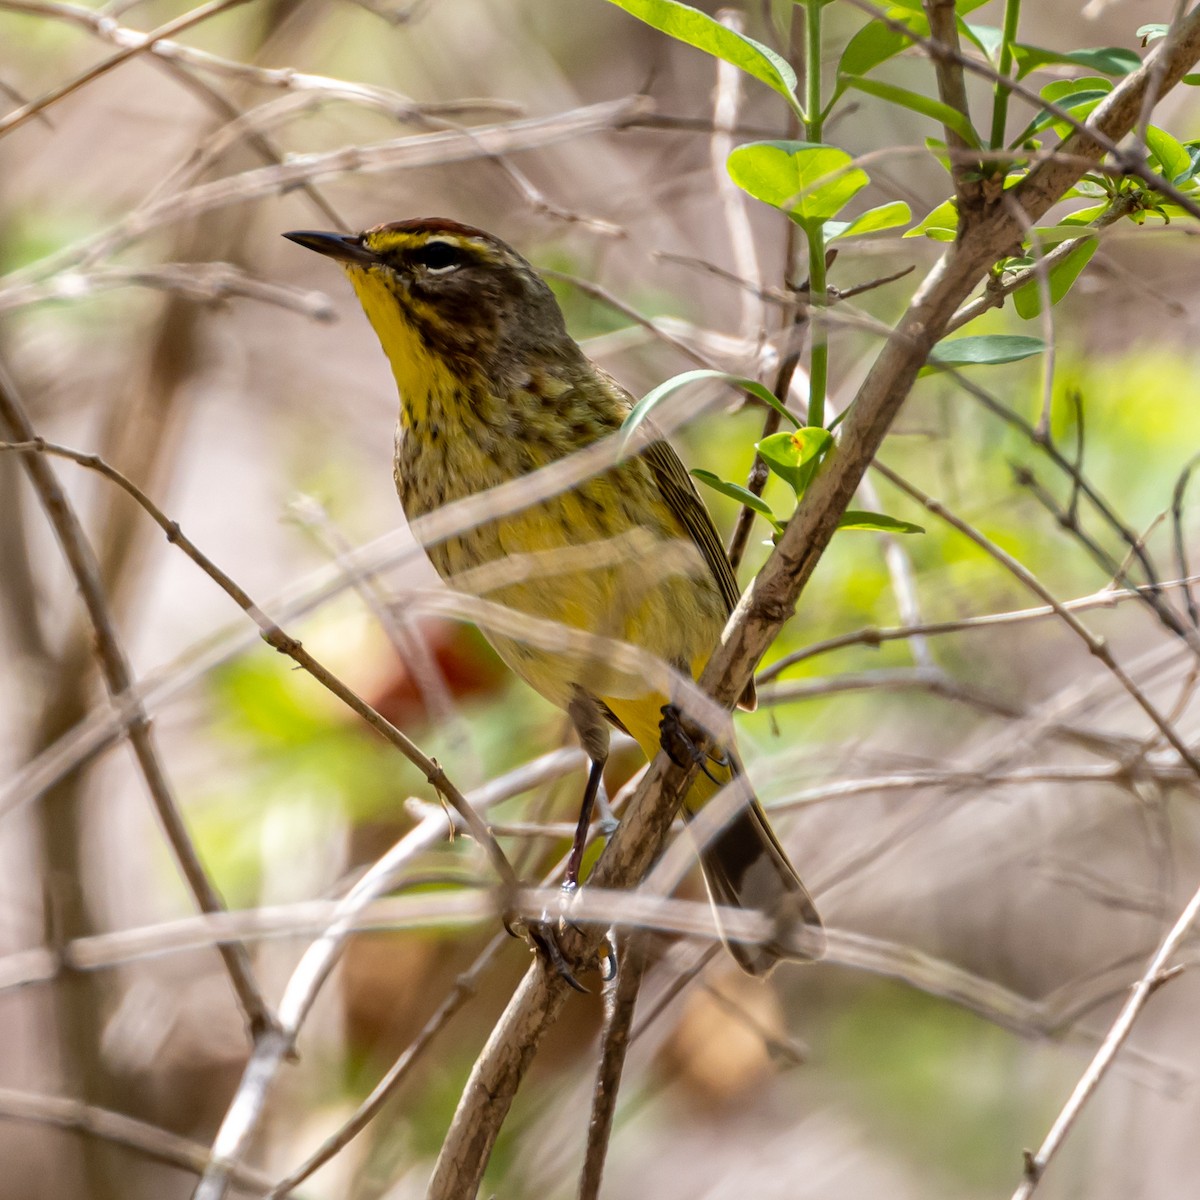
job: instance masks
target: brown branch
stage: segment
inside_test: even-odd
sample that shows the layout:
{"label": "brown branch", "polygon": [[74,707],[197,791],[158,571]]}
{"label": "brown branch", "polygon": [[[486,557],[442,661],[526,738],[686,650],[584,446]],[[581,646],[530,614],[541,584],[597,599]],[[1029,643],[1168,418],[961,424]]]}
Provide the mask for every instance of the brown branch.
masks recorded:
{"label": "brown branch", "polygon": [[598,1068],[588,1129],[586,1150],[578,1190],[579,1200],[598,1200],[603,1171],[611,1136],[621,1078],[630,1041],[630,1031],[645,966],[644,939],[638,936],[614,936],[613,952],[617,962],[616,977],[604,991],[605,1018],[602,1033],[602,1052]]}
{"label": "brown branch", "polygon": [[248,0],[209,0],[209,2],[164,24],[144,35],[140,42],[122,49],[66,83],[8,114],[0,119],[0,137],[36,116],[43,113],[49,107],[152,47],[155,42],[194,27],[216,15],[244,4]]}
{"label": "brown branch", "polygon": [[[0,1119],[41,1124],[72,1131],[126,1148],[148,1159],[197,1174],[203,1170],[209,1153],[206,1146],[135,1118],[68,1098],[0,1087]],[[247,1167],[238,1167],[231,1178],[236,1189],[260,1195],[271,1186],[270,1177],[263,1172]]]}
{"label": "brown branch", "polygon": [[1036,1190],[1048,1164],[1054,1157],[1129,1036],[1136,1021],[1152,995],[1177,972],[1177,968],[1169,968],[1169,963],[1200,914],[1200,890],[1197,890],[1159,947],[1099,1049],[1035,1154],[1026,1151],[1024,1177],[1013,1195],[1013,1200],[1028,1200]]}
{"label": "brown branch", "polygon": [[[75,512],[44,455],[25,450],[22,459],[76,581],[94,631],[97,658],[110,698],[129,692],[134,686],[133,672],[118,637],[105,593],[98,563]],[[223,912],[224,904],[209,879],[192,842],[156,748],[145,709],[136,702],[127,725],[127,735],[162,827],[193,897],[204,913]],[[219,951],[254,1038],[273,1028],[275,1020],[259,992],[246,949],[238,943],[222,944]],[[36,435],[5,366],[0,362],[0,427],[7,426],[21,443],[35,442]]]}
{"label": "brown branch", "polygon": [[[922,0],[932,34],[926,46],[933,61],[941,101],[970,121],[970,113],[966,90],[954,0]],[[980,164],[977,154],[957,130],[947,125],[944,129],[947,146],[950,150],[951,169],[957,197],[960,222],[975,220],[980,214],[984,200]]]}
{"label": "brown branch", "polygon": [[1091,632],[1075,614],[1068,610],[1026,567],[940,503],[880,463],[874,463],[875,468],[895,486],[967,537],[1003,566],[1046,603],[1053,607],[1056,613],[1083,642],[1090,653],[1100,661],[1153,723],[1191,771],[1200,781],[1200,762],[1171,722],[1158,709],[1116,660],[1105,640]]}
{"label": "brown branch", "polygon": [[[20,443],[0,444],[0,450],[17,450],[30,462],[39,462],[44,453],[66,458],[101,474],[129,494],[166,534],[169,542],[175,545],[207,575],[259,626],[263,640],[278,652],[291,658],[408,758],[424,775],[428,783],[460,814],[471,833],[488,854],[503,886],[514,893],[520,883],[489,830],[436,760],[424,754],[416,744],[313,657],[300,642],[286,633],[260,609],[247,592],[201,551],[163,511],[129,479],[99,457],[45,441],[26,424],[20,428],[24,434]],[[115,696],[133,684],[129,678],[113,691]],[[7,414],[0,406],[0,417]]]}

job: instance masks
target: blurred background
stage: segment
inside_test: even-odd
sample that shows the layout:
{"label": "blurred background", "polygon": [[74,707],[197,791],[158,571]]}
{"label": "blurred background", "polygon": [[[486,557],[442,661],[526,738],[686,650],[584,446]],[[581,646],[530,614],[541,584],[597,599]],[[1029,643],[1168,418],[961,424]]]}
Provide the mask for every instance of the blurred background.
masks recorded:
{"label": "blurred background", "polygon": [[[273,618],[409,735],[467,791],[572,744],[563,717],[503,670],[477,631],[421,610],[434,573],[406,535],[391,476],[395,389],[372,333],[339,272],[278,236],[290,228],[359,228],[408,216],[444,215],[492,230],[550,271],[574,336],[635,395],[700,362],[773,382],[782,343],[790,240],[784,217],[730,190],[722,165],[731,144],[791,134],[780,99],[600,2],[255,0],[227,10],[97,77],[0,140],[0,355],[40,435],[101,457],[132,479]],[[684,939],[655,944],[605,1178],[611,1197],[984,1197],[1007,1195],[1158,942],[1200,880],[1197,784],[1111,675],[1060,620],[1025,613],[1039,601],[972,544],[880,480],[862,504],[927,526],[901,543],[866,531],[839,535],[766,663],[810,651],[760,687],[760,711],[738,718],[740,745],[776,827],[839,940],[827,962],[756,982]],[[215,950],[174,941],[167,923],[195,912],[99,676],[81,599],[18,456],[0,457],[0,1198],[186,1197],[196,1179],[178,1158],[209,1145],[237,1086],[251,1043]],[[174,794],[213,883],[235,910],[337,897],[437,802],[420,773],[293,664],[262,644],[253,623],[111,483],[69,461],[51,460],[89,536]],[[1165,580],[1181,576],[1170,512],[1177,481],[1199,445],[1195,229],[1156,221],[1115,226],[1054,319],[1053,429]],[[287,1174],[348,1116],[446,998],[498,929],[494,919],[357,936],[315,1001],[246,1159],[268,1179]],[[1061,527],[1073,491],[1040,446],[945,377],[920,380],[881,457],[1023,562],[1063,601],[1101,594],[1130,547],[1083,505],[1084,537]],[[1195,977],[1187,970],[1159,994],[1040,1189],[1045,1197],[1192,1197],[1200,1166]],[[366,1132],[296,1191],[312,1198],[419,1197],[471,1062],[529,959],[523,943],[504,938],[461,1005]],[[573,1195],[591,1097],[600,1002],[574,996],[520,1095],[487,1177],[497,1196]],[[0,1],[0,84],[10,109],[53,90],[184,11],[176,3]],[[918,220],[950,194],[949,178],[922,144],[938,127],[866,97],[841,103],[826,139],[870,160],[869,205],[904,199]],[[1196,738],[1196,659],[1144,604],[1106,594],[1083,617],[1188,741]],[[571,756],[489,811],[523,876],[540,879],[564,854],[584,775]],[[703,387],[678,395],[674,439],[689,464],[744,481],[763,414]],[[847,241],[829,277],[842,290],[912,267],[913,274],[855,297],[846,312],[891,324],[942,247],[921,237]],[[1170,15],[1142,2],[1026,8],[1022,35],[1036,45],[1138,47],[1137,25]],[[410,863],[412,890],[468,892],[488,871],[468,840],[439,841]],[[831,403],[845,406],[880,344],[866,318],[831,327]],[[1042,360],[972,374],[1005,407],[1035,425],[1047,391]],[[313,934],[310,930],[249,943],[255,977],[275,1005]],[[753,3],[739,15],[751,35],[787,51],[788,5]],[[1195,91],[1177,88],[1155,118],[1181,139],[1200,135]],[[825,9],[830,63],[866,18],[840,1]],[[904,55],[888,77],[929,92],[929,64]],[[153,955],[98,936],[166,927]],[[968,332],[1047,333],[1002,310]],[[975,624],[882,640],[869,631],[977,619]],[[743,585],[770,550],[760,522],[740,573]],[[640,762],[614,754],[607,781],[614,793]],[[459,130],[501,127],[490,157]],[[1194,543],[1194,504],[1182,494],[1179,543]],[[705,494],[725,534],[737,506]],[[998,26],[995,2],[971,17]]]}

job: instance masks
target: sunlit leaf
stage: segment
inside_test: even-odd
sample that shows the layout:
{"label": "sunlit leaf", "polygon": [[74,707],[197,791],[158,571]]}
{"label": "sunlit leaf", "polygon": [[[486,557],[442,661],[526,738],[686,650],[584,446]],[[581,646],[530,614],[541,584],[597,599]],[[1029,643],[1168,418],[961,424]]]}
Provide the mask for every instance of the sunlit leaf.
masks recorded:
{"label": "sunlit leaf", "polygon": [[799,109],[795,93],[797,79],[790,65],[772,49],[719,23],[710,16],[677,0],[609,0],[635,17],[677,40],[708,53],[739,68],[785,97],[793,108]]}
{"label": "sunlit leaf", "polygon": [[[1112,89],[1113,85],[1109,80],[1097,76],[1071,80],[1058,80],[1041,89],[1040,94],[1046,100],[1056,105],[1058,109],[1070,112],[1077,121],[1082,121]],[[1013,145],[1021,144],[1034,134],[1052,126],[1060,135],[1064,135],[1072,127],[1048,109],[1038,114],[1014,141]]]}
{"label": "sunlit leaf", "polygon": [[1171,135],[1157,126],[1150,125],[1146,127],[1145,136],[1147,147],[1158,161],[1162,173],[1167,180],[1173,183],[1187,180],[1192,172],[1192,159],[1185,147]]}
{"label": "sunlit leaf", "polygon": [[[847,44],[838,66],[839,76],[862,76],[913,44],[912,39],[880,20],[872,20],[860,29]],[[928,20],[923,12],[893,8],[886,13],[890,19],[903,24],[920,36],[929,36]]]}
{"label": "sunlit leaf", "polygon": [[794,425],[799,425],[797,418],[787,410],[769,390],[758,381],[737,376],[727,372],[709,369],[697,369],[674,376],[655,387],[639,400],[622,424],[620,433],[622,449],[628,445],[636,430],[649,416],[654,408],[672,393],[695,382],[703,380],[716,380],[751,394],[778,412]]}
{"label": "sunlit leaf", "polygon": [[962,113],[939,100],[892,84],[873,79],[848,75],[842,78],[848,86],[932,118],[956,132],[967,145],[978,148],[981,144],[978,135],[967,117]]}
{"label": "sunlit leaf", "polygon": [[715,491],[740,503],[767,518],[777,531],[782,530],[783,526],[777,519],[769,505],[761,498],[743,486],[723,479],[707,470],[697,468],[690,471],[691,476]]}
{"label": "sunlit leaf", "polygon": [[848,222],[828,221],[824,227],[827,242],[840,238],[859,236],[897,227],[908,223],[911,219],[911,211],[908,205],[901,201],[895,201],[870,209]]}
{"label": "sunlit leaf", "polygon": [[[1064,259],[1049,270],[1047,279],[1051,305],[1055,305],[1065,296],[1098,248],[1098,240],[1094,237],[1087,237],[1069,252]],[[1012,292],[1013,305],[1018,315],[1027,320],[1038,316],[1042,310],[1042,291],[1036,278]]]}
{"label": "sunlit leaf", "polygon": [[835,216],[855,194],[869,183],[868,174],[853,165],[853,158],[845,151],[833,146],[801,142],[773,141],[746,144],[733,150],[727,159],[727,168],[732,179],[752,196],[786,212],[799,223],[810,228]]}
{"label": "sunlit leaf", "polygon": [[757,444],[758,452],[771,470],[790,485],[798,497],[803,494],[822,455],[826,452],[832,441],[829,431],[818,427],[804,427],[791,432],[782,432],[770,435]]}
{"label": "sunlit leaf", "polygon": [[1142,60],[1134,51],[1120,47],[1108,47],[1062,52],[1016,43],[1013,49],[1014,57],[1018,65],[1018,78],[1022,78],[1034,70],[1051,65],[1075,65],[1114,76],[1124,76],[1140,67]]}
{"label": "sunlit leaf", "polygon": [[953,241],[957,233],[958,217],[956,200],[952,197],[936,207],[917,225],[905,232],[902,236],[906,238],[925,236],[936,241]]}
{"label": "sunlit leaf", "polygon": [[989,59],[996,60],[1003,42],[1003,30],[995,26],[970,24],[963,23],[967,34],[974,43]]}
{"label": "sunlit leaf", "polygon": [[885,514],[856,510],[846,510],[837,523],[837,529],[848,529],[869,530],[897,534],[923,534],[925,530],[923,526],[891,517]]}
{"label": "sunlit leaf", "polygon": [[[839,75],[863,75],[913,45],[913,40],[879,18],[864,25],[848,42],[838,66]],[[888,20],[906,26],[914,35],[927,38],[930,32],[927,18],[920,4],[914,0],[907,3],[890,5],[884,12]],[[985,45],[960,17],[983,5],[988,0],[959,0],[957,7],[959,31],[987,53]]]}

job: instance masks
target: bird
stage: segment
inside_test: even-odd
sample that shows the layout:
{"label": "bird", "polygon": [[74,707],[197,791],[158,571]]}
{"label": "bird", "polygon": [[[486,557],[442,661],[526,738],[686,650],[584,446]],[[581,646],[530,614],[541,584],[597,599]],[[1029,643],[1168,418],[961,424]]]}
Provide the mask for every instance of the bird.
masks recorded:
{"label": "bird", "polygon": [[[603,649],[617,639],[698,679],[740,595],[736,577],[710,515],[675,450],[651,427],[633,452],[579,483],[425,546],[436,571],[450,584],[529,618],[551,621],[579,635],[554,644],[488,628],[482,630],[508,668],[568,715],[591,765],[567,871],[567,887],[578,883],[582,854],[614,727],[631,735],[649,760],[663,744],[676,760],[691,744],[663,688]],[[342,266],[384,351],[400,395],[393,472],[406,519],[413,521],[449,503],[525,477],[619,433],[634,404],[632,396],[590,360],[569,333],[553,291],[528,261],[501,238],[449,218],[429,217],[384,223],[356,234],[297,229],[282,236]],[[751,975],[766,976],[780,960],[819,958],[824,946],[822,919],[748,786],[746,803],[698,852],[712,903],[766,912],[777,935],[756,943],[725,939],[734,960]],[[693,816],[742,770],[734,746],[694,754],[701,765],[682,803],[685,819]],[[740,698],[740,708],[755,707],[753,682]],[[787,936],[800,925],[808,928],[804,940]]]}

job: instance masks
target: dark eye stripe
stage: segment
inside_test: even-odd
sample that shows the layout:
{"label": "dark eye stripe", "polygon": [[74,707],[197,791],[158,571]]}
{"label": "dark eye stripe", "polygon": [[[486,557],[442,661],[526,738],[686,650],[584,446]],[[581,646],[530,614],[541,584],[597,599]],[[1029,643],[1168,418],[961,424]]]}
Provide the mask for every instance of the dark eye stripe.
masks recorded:
{"label": "dark eye stripe", "polygon": [[407,256],[413,264],[421,265],[432,271],[441,271],[464,265],[470,260],[461,247],[447,241],[430,241],[409,251]]}

